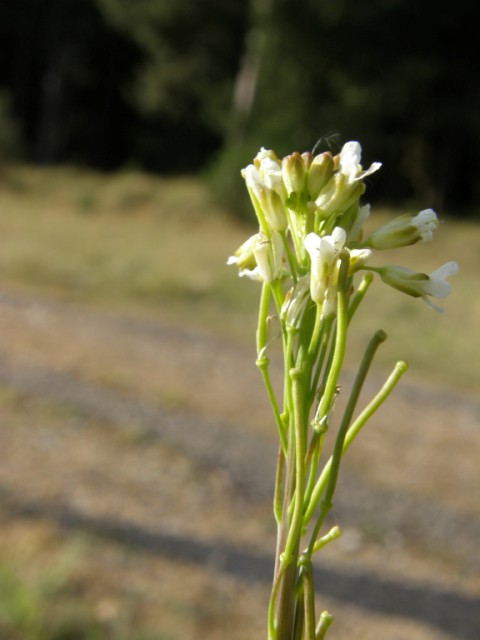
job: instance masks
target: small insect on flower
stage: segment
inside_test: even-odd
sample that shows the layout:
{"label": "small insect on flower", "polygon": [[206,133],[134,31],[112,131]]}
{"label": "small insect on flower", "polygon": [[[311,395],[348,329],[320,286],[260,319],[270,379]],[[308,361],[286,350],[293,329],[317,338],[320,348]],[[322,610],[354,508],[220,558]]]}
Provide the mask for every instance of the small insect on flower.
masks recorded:
{"label": "small insect on flower", "polygon": [[338,153],[341,148],[341,142],[342,136],[339,132],[335,131],[330,131],[324,135],[319,138],[312,149],[312,155],[316,156],[315,155],[320,152],[326,150],[330,151],[334,153]]}

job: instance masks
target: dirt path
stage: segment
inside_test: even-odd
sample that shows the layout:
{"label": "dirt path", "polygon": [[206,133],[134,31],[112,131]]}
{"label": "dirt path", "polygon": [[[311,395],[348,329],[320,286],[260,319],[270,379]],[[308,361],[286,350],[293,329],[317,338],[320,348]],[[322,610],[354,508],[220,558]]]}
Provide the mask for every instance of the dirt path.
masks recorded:
{"label": "dirt path", "polygon": [[[163,559],[164,577],[180,565],[197,568],[198,578],[188,577],[192,584],[222,585],[222,593],[229,593],[229,579],[235,587],[237,609],[239,584],[258,585],[265,599],[270,572],[273,531],[269,506],[276,447],[262,390],[249,351],[203,333],[166,326],[150,318],[84,308],[43,297],[6,293],[0,295],[0,387],[2,391],[0,441],[4,457],[0,470],[0,495],[5,528],[14,527],[16,522],[46,522],[62,531],[87,531],[101,538]],[[354,637],[475,640],[480,628],[480,566],[479,427],[480,405],[471,397],[405,383],[349,457],[334,514],[345,532],[343,540],[325,556],[318,588],[343,606],[347,626],[361,619],[369,634]],[[186,630],[171,622],[176,637],[201,637],[205,629],[197,622]],[[221,628],[223,616],[233,616],[227,605],[222,613],[214,610],[209,624]],[[244,598],[245,614],[253,610],[251,585]],[[371,396],[379,382],[375,378],[365,393]],[[406,633],[395,635],[399,617]]]}

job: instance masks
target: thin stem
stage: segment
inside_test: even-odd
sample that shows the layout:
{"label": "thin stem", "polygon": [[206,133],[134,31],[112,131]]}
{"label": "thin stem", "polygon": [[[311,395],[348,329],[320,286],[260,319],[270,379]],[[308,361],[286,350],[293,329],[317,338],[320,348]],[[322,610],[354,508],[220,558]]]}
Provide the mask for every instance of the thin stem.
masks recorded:
{"label": "thin stem", "polygon": [[291,232],[291,236],[297,258],[300,263],[302,262],[302,246],[300,240],[302,236],[299,232],[297,221],[295,218],[297,214],[292,210],[287,208],[287,212],[288,226]]}
{"label": "thin stem", "polygon": [[312,534],[309,546],[309,553],[312,553],[319,530],[323,522],[323,518],[331,505],[337,481],[344,444],[347,433],[358,399],[378,346],[386,340],[386,333],[379,329],[374,335],[367,346],[352,387],[337,434],[331,459],[330,469],[325,494],[322,500],[321,517],[318,518]]}
{"label": "thin stem", "polygon": [[[360,414],[349,428],[345,437],[341,453],[345,453],[354,439],[369,419],[387,398],[390,394],[407,368],[407,363],[400,361],[396,365],[385,383],[376,395]],[[311,517],[314,510],[318,504],[321,496],[325,488],[330,472],[332,461],[331,457],[325,465],[317,482],[304,516],[304,522],[307,522]]]}
{"label": "thin stem", "polygon": [[298,368],[290,370],[290,375],[292,380],[293,414],[295,437],[295,485],[294,506],[290,528],[288,534],[284,552],[284,561],[288,564],[293,559],[294,553],[294,549],[298,546],[298,542],[302,527],[303,499],[304,491],[305,469],[305,432],[302,385],[302,371]]}
{"label": "thin stem", "polygon": [[268,612],[268,636],[269,640],[275,640],[277,637],[277,629],[275,613],[275,605],[285,569],[281,567],[275,577],[270,598]]}
{"label": "thin stem", "polygon": [[291,272],[294,284],[298,281],[297,267],[295,257],[291,250],[290,246],[288,242],[287,236],[285,231],[281,232],[281,236],[285,250],[285,251]]}
{"label": "thin stem", "polygon": [[318,351],[320,343],[320,340],[323,335],[322,328],[324,324],[322,314],[322,305],[318,304],[317,303],[316,308],[315,322],[311,337],[310,343],[308,349],[308,360],[313,363],[315,359],[315,355]]}
{"label": "thin stem", "polygon": [[262,375],[268,398],[270,402],[275,420],[282,448],[286,454],[287,446],[285,430],[276,398],[271,382],[269,371],[269,360],[266,354],[267,344],[267,320],[269,308],[271,289],[270,285],[263,283],[260,302],[257,332],[257,357],[256,364]]}
{"label": "thin stem", "polygon": [[325,322],[321,337],[321,342],[318,353],[316,357],[315,373],[311,382],[310,395],[313,400],[318,389],[318,385],[321,372],[322,371],[330,340],[331,332],[334,321],[334,316],[330,316],[325,319]]}
{"label": "thin stem", "polygon": [[337,539],[341,536],[341,532],[339,527],[336,525],[331,528],[329,532],[320,538],[316,540],[313,546],[313,553],[317,552],[327,544],[332,541]]}
{"label": "thin stem", "polygon": [[325,611],[321,615],[316,630],[315,636],[315,640],[324,640],[326,633],[328,629],[331,625],[333,621],[332,615],[329,612]]}
{"label": "thin stem", "polygon": [[285,455],[287,451],[287,438],[284,423],[282,419],[276,398],[271,382],[268,368],[269,362],[268,358],[257,359],[256,363],[262,375],[268,398],[270,402],[275,420],[282,450]]}
{"label": "thin stem", "polygon": [[269,284],[263,282],[261,292],[256,336],[257,358],[261,358],[266,348],[267,340],[267,321],[269,306],[271,289]]}
{"label": "thin stem", "polygon": [[274,492],[273,509],[274,514],[278,529],[281,526],[282,514],[282,491],[284,475],[285,457],[281,445],[278,450]]}
{"label": "thin stem", "polygon": [[301,558],[301,575],[303,583],[304,615],[304,629],[303,640],[315,640],[315,608],[314,595],[313,572],[311,561],[307,558]]}
{"label": "thin stem", "polygon": [[333,355],[331,365],[329,369],[324,392],[321,399],[317,413],[320,421],[324,420],[328,413],[336,393],[337,384],[343,362],[345,352],[348,320],[347,315],[347,280],[349,264],[349,254],[343,251],[340,255],[340,266],[338,278],[337,305],[337,320],[335,341]]}
{"label": "thin stem", "polygon": [[351,322],[352,318],[366,294],[369,287],[373,280],[373,275],[370,273],[366,273],[363,278],[360,284],[353,295],[350,301],[348,312],[348,322]]}

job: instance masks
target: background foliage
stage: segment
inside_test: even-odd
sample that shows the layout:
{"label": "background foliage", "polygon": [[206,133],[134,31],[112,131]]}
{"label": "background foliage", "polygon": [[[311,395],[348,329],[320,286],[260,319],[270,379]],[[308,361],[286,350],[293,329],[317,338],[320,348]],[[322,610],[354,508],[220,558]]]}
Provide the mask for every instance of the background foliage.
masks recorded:
{"label": "background foliage", "polygon": [[159,173],[182,173],[209,169],[213,184],[222,182],[224,194],[232,199],[238,182],[224,183],[223,176],[238,175],[238,170],[262,144],[284,153],[292,148],[311,149],[320,138],[323,146],[341,144],[342,139],[361,138],[369,162],[380,158],[384,163],[382,180],[373,185],[373,198],[395,203],[414,203],[417,199],[456,214],[470,214],[480,195],[476,150],[480,136],[480,86],[475,69],[479,54],[475,3],[470,1],[406,3],[399,0],[255,0],[198,0],[192,3],[167,0],[8,0],[0,4],[0,153],[6,161],[23,150],[25,160],[48,164],[70,162],[109,170],[130,164]]}

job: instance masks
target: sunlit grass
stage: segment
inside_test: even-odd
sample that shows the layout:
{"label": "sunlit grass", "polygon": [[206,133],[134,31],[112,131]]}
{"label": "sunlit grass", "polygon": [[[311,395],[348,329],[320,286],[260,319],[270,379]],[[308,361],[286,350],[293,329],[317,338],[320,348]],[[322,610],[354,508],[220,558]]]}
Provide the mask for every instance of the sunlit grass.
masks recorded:
{"label": "sunlit grass", "polygon": [[[234,269],[225,267],[226,257],[253,231],[218,207],[202,184],[193,178],[162,179],[131,172],[106,175],[72,169],[44,169],[16,168],[5,172],[0,187],[0,231],[2,242],[0,257],[0,283],[5,288],[26,288],[62,296],[82,303],[112,305],[137,312],[154,312],[160,319],[217,331],[240,340],[251,340],[254,329],[258,288],[255,283],[239,280]],[[411,363],[412,373],[432,381],[473,389],[480,381],[476,320],[480,314],[480,299],[475,295],[477,275],[480,269],[480,231],[476,224],[448,221],[442,225],[433,243],[385,253],[381,260],[429,272],[448,260],[457,260],[461,270],[452,280],[453,290],[451,297],[444,301],[445,314],[437,314],[421,302],[390,290],[380,282],[375,282],[368,299],[358,314],[357,331],[352,339],[351,354],[358,354],[370,334],[380,326],[392,337],[381,350],[378,363],[386,366],[400,357]],[[374,213],[370,225],[382,221],[392,212]]]}

